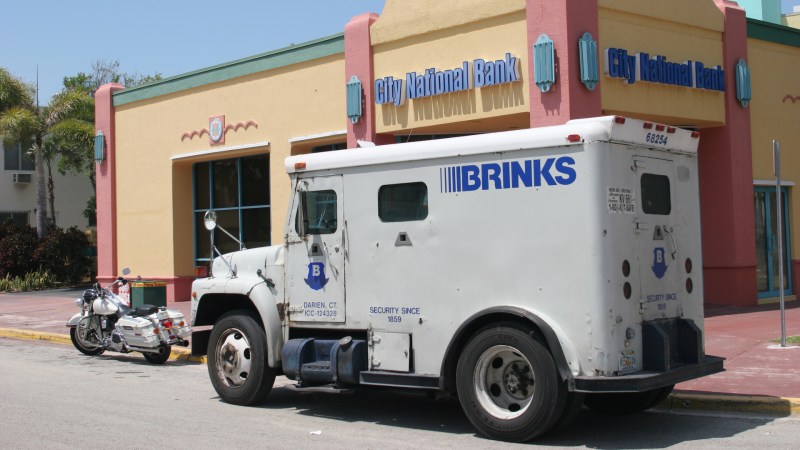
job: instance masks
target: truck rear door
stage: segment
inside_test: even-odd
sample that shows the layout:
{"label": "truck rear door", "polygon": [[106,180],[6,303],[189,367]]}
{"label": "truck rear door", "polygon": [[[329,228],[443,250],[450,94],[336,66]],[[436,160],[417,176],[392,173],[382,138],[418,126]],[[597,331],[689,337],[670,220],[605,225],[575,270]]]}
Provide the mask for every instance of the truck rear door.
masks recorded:
{"label": "truck rear door", "polygon": [[680,244],[677,240],[680,235],[679,229],[682,225],[678,219],[678,209],[674,203],[674,181],[675,167],[672,160],[634,155],[632,168],[636,174],[640,200],[634,220],[640,279],[640,296],[642,319],[646,321],[663,318],[680,316],[683,291],[681,287],[681,279],[678,267]]}

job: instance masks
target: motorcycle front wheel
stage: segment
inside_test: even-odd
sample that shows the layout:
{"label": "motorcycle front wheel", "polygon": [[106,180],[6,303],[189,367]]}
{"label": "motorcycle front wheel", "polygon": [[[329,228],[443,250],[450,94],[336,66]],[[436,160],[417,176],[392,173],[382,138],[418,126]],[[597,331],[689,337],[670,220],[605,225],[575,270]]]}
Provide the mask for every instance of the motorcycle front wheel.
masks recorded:
{"label": "motorcycle front wheel", "polygon": [[142,353],[147,361],[153,364],[163,364],[169,359],[171,352],[171,346],[167,345],[161,345],[158,349],[158,353]]}
{"label": "motorcycle front wheel", "polygon": [[78,332],[78,328],[82,326],[79,324],[78,326],[70,327],[70,337],[75,348],[85,355],[94,356],[102,354],[105,351],[102,347],[83,338],[82,333]]}

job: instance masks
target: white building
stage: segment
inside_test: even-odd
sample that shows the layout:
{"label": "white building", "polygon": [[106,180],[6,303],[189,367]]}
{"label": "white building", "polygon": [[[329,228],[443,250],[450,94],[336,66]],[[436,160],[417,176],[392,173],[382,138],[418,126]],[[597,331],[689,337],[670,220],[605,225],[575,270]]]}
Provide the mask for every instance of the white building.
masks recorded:
{"label": "white building", "polygon": [[[20,144],[6,146],[0,139],[0,153],[2,153],[2,164],[0,172],[0,223],[10,218],[16,222],[35,226],[37,176],[33,159],[27,155],[25,150]],[[87,202],[94,193],[90,182],[87,176],[61,175],[56,169],[57,161],[53,161],[53,174],[54,180],[56,225],[63,228],[76,226],[80,229],[85,229],[89,226],[95,224],[82,215]]]}

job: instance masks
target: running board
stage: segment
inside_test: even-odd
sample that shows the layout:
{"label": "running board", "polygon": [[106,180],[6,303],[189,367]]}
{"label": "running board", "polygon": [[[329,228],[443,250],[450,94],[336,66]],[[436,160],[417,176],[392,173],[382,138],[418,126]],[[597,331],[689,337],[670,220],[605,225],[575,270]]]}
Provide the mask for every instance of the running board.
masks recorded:
{"label": "running board", "polygon": [[302,393],[314,393],[337,394],[350,394],[354,393],[354,389],[348,388],[341,388],[336,386],[332,384],[317,386],[308,386],[304,387],[299,385],[299,383],[296,383],[285,386],[289,389],[295,392]]}

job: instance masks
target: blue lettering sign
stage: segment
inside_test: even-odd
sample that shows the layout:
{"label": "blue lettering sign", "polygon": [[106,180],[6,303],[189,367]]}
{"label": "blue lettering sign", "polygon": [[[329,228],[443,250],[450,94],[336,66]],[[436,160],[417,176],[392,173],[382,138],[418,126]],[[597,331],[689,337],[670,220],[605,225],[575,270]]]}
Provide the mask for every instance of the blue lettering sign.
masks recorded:
{"label": "blue lettering sign", "polygon": [[569,185],[575,182],[577,178],[577,173],[575,169],[576,162],[571,156],[556,157],[549,158],[486,163],[478,165],[449,166],[440,168],[440,185],[442,193],[470,192],[480,190],[492,190],[515,189],[522,187],[531,187]]}
{"label": "blue lettering sign", "polygon": [[631,56],[626,49],[607,48],[605,52],[605,72],[609,77],[622,79],[628,84],[633,84],[638,81],[710,90],[721,92],[725,90],[724,70],[719,66],[712,68],[706,68],[703,63],[694,61],[686,61],[682,63],[669,62],[667,57],[662,55],[651,56],[648,52],[641,52]]}

